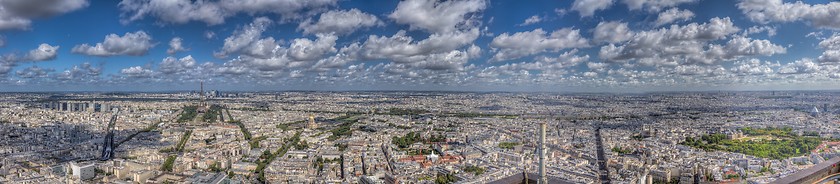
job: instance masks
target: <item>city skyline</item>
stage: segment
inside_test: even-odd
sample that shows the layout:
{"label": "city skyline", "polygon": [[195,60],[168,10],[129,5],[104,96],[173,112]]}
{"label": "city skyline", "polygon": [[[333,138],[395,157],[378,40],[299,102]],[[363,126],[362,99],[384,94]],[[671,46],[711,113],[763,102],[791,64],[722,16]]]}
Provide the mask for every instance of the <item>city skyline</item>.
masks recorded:
{"label": "city skyline", "polygon": [[98,2],[83,0],[57,1],[12,1],[0,2],[0,92],[45,91],[180,91],[196,89],[203,80],[209,89],[233,91],[376,91],[381,90],[416,91],[635,92],[670,91],[722,91],[835,90],[840,78],[840,41],[838,15],[829,12],[840,10],[840,3],[833,1],[783,1],[779,0],[707,1],[698,0],[660,1],[606,0],[545,1],[523,4],[514,2],[477,0],[457,1],[416,0],[379,2],[326,0],[318,1],[143,1],[131,0]]}
{"label": "city skyline", "polygon": [[840,0],[542,0],[526,1],[480,0],[133,0],[104,1],[82,0],[0,0],[0,183],[181,183],[358,183],[369,184],[674,183],[840,183],[840,60]]}
{"label": "city skyline", "polygon": [[839,92],[735,92],[626,94],[488,93],[390,92],[228,92],[218,93],[203,95],[193,92],[161,93],[83,93],[60,95],[53,93],[0,93],[0,182],[73,183],[378,183],[651,183],[702,183],[706,182],[755,183],[807,183],[840,179],[840,146],[837,122],[840,106],[830,102],[837,101]]}

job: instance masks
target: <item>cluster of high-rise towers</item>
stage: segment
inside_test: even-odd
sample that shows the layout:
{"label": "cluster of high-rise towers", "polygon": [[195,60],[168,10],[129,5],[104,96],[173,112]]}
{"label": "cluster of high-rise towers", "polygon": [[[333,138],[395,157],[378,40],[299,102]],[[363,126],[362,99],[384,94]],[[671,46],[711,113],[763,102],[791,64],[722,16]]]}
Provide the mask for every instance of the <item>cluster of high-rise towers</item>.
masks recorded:
{"label": "cluster of high-rise towers", "polygon": [[59,111],[84,112],[110,112],[120,107],[106,102],[88,101],[51,101],[49,102],[45,102],[41,104],[41,108]]}

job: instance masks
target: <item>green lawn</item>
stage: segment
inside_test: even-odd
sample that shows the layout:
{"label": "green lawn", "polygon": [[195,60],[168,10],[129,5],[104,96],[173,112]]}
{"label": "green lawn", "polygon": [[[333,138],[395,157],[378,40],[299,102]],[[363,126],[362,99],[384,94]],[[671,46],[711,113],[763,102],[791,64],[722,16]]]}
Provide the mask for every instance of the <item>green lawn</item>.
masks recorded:
{"label": "green lawn", "polygon": [[185,122],[190,121],[196,117],[197,115],[197,111],[196,113],[197,107],[195,106],[184,106],[177,121],[177,122],[181,123]]}
{"label": "green lawn", "polygon": [[502,142],[500,143],[499,143],[498,147],[504,149],[512,149],[516,146],[520,144],[521,143],[515,142]]}
{"label": "green lawn", "polygon": [[811,150],[816,149],[817,146],[822,143],[822,139],[815,137],[807,137],[794,135],[789,128],[743,128],[741,131],[750,136],[745,138],[737,139],[729,139],[725,134],[710,134],[701,136],[700,139],[688,137],[681,144],[709,151],[724,151],[740,153],[765,158],[770,158],[780,160],[805,155]]}

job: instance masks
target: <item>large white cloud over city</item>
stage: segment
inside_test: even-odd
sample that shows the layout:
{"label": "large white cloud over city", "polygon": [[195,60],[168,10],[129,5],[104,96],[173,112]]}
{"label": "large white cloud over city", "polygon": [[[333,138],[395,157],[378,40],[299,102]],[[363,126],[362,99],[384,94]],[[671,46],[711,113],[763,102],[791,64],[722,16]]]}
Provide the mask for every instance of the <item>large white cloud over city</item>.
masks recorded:
{"label": "large white cloud over city", "polygon": [[493,60],[501,61],[519,58],[535,54],[552,51],[558,51],[563,49],[589,47],[589,40],[581,36],[580,30],[569,28],[565,28],[548,32],[540,28],[531,31],[512,33],[514,34],[503,33],[493,39],[490,46],[500,50],[493,56]]}
{"label": "large white cloud over city", "polygon": [[840,18],[837,13],[840,12],[840,2],[831,2],[827,4],[807,4],[801,1],[791,2],[784,2],[781,0],[745,0],[738,3],[737,6],[750,20],[761,23],[780,22],[804,21],[815,27],[835,29],[840,29]]}
{"label": "large white cloud over city", "polygon": [[153,47],[152,37],[143,31],[139,31],[131,33],[133,32],[126,33],[122,36],[115,34],[110,34],[105,37],[104,41],[93,45],[84,44],[74,46],[71,52],[80,54],[105,57],[119,55],[141,56],[146,54],[149,49]]}
{"label": "large white cloud over city", "polygon": [[482,0],[446,1],[426,0],[407,0],[399,3],[394,12],[387,16],[399,24],[408,24],[412,30],[418,29],[436,33],[441,33],[450,32],[464,26],[470,27],[472,22],[464,20],[472,18],[471,13],[482,11],[486,8],[486,2]]}
{"label": "large white cloud over city", "polygon": [[384,25],[376,16],[362,12],[357,9],[351,9],[349,10],[334,10],[326,12],[320,15],[318,19],[314,20],[311,18],[304,21],[299,24],[298,29],[302,30],[304,34],[312,34],[323,33],[328,34],[330,33],[342,35],[349,34],[359,29]]}

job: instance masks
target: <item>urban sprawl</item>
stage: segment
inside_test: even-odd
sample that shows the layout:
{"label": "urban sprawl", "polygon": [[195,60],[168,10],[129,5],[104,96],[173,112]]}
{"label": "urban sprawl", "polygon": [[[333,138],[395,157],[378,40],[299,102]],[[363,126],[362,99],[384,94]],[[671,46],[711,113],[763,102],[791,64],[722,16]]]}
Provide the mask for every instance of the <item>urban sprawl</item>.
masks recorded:
{"label": "urban sprawl", "polygon": [[617,94],[416,92],[201,92],[143,93],[0,93],[0,183],[520,183],[527,182],[570,183],[764,183],[772,182],[840,155],[839,92],[692,92]]}

